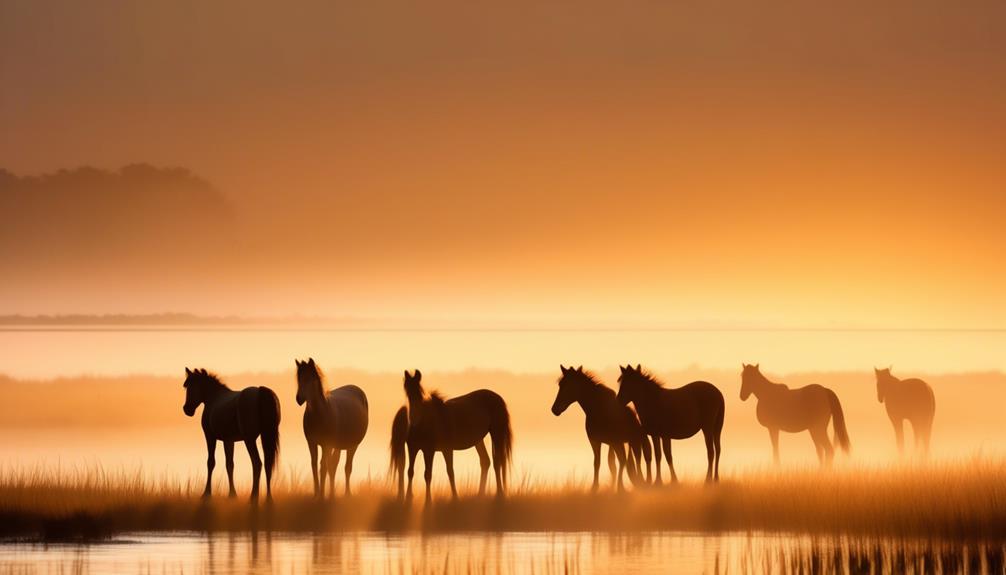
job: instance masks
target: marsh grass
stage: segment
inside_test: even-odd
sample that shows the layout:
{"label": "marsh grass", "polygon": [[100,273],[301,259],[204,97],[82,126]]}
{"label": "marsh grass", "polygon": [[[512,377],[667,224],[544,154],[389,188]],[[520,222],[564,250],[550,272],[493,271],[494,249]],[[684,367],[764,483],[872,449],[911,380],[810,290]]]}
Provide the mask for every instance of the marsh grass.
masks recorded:
{"label": "marsh grass", "polygon": [[[126,531],[277,531],[300,532],[376,531],[398,532],[533,531],[572,531],[625,532],[674,530],[706,532],[750,531],[942,537],[947,538],[1000,538],[1006,536],[1006,460],[973,459],[954,463],[894,466],[889,468],[841,467],[831,470],[749,470],[711,486],[696,483],[640,488],[622,494],[603,489],[597,495],[575,482],[545,483],[528,476],[514,478],[512,492],[505,498],[465,496],[453,502],[443,490],[437,490],[432,506],[422,503],[422,481],[417,482],[417,499],[402,503],[383,479],[366,478],[355,484],[353,496],[343,496],[341,482],[337,482],[337,498],[320,501],[314,498],[303,474],[284,473],[276,485],[274,502],[250,505],[243,494],[235,499],[217,496],[207,502],[200,499],[201,481],[168,476],[153,480],[143,471],[108,470],[98,466],[72,469],[0,468],[0,535],[8,538],[75,539],[99,538]],[[462,493],[474,493],[475,485],[469,480],[460,485]],[[216,493],[226,493],[219,483]]]}

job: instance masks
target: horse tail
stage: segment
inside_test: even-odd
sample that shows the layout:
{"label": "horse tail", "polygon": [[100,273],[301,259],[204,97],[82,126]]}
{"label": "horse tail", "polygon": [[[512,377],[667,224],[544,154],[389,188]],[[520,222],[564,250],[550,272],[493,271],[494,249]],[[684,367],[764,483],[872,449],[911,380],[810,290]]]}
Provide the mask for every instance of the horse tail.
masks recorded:
{"label": "horse tail", "polygon": [[409,429],[409,416],[407,406],[402,406],[397,412],[394,418],[391,431],[390,450],[390,469],[393,479],[401,479],[404,473],[406,454],[405,448]]}
{"label": "horse tail", "polygon": [[827,388],[827,395],[832,415],[835,435],[835,442],[839,445],[841,449],[847,453],[850,451],[850,442],[846,427],[844,414],[838,396],[831,390]]}
{"label": "horse tail", "polygon": [[493,461],[499,463],[504,486],[509,486],[509,472],[512,465],[512,447],[513,435],[509,411],[504,400],[499,396],[499,402],[495,410],[490,427],[493,455]]}
{"label": "horse tail", "polygon": [[273,390],[261,386],[259,396],[259,410],[261,429],[261,437],[264,456],[264,463],[267,474],[271,474],[277,462],[280,448],[279,426],[281,418],[281,411],[279,399]]}

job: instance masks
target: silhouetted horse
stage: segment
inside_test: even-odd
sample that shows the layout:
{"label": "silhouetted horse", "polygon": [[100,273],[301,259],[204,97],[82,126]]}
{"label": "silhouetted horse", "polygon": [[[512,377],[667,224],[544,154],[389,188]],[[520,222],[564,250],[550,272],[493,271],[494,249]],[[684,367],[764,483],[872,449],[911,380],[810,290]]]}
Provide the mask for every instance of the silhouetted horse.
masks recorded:
{"label": "silhouetted horse", "polygon": [[899,452],[904,451],[904,421],[908,420],[912,426],[916,448],[928,454],[935,409],[935,399],[933,391],[927,383],[919,379],[899,379],[891,374],[891,368],[881,370],[875,369],[878,402],[885,403],[887,413],[894,428]]}
{"label": "silhouetted horse", "polygon": [[[624,490],[623,473],[628,465],[630,479],[635,484],[642,482],[642,461],[645,456],[648,479],[650,474],[651,453],[648,439],[643,431],[636,413],[626,405],[619,403],[613,390],[598,381],[594,375],[579,368],[567,368],[560,365],[562,375],[558,382],[558,391],[551,409],[554,415],[559,416],[574,402],[578,402],[584,412],[586,432],[594,455],[593,464],[594,471],[592,489],[596,492],[601,458],[601,444],[609,445],[608,458],[613,483],[620,490]],[[616,456],[618,461],[617,483],[614,462]],[[629,444],[629,454],[625,449],[625,444]]]}
{"label": "silhouetted horse", "polygon": [[707,450],[707,472],[706,481],[719,481],[718,470],[721,450],[720,442],[725,412],[725,402],[722,394],[713,384],[703,381],[697,381],[675,389],[668,389],[638,365],[634,368],[628,365],[621,368],[620,385],[617,397],[624,404],[630,402],[634,404],[644,431],[652,437],[657,472],[656,483],[661,483],[660,470],[661,442],[666,455],[672,481],[677,482],[671,448],[671,439],[687,439],[702,430]]}
{"label": "silhouetted horse", "polygon": [[[306,362],[296,361],[298,387],[296,397],[298,405],[306,404],[303,421],[303,426],[310,453],[312,474],[316,496],[324,497],[326,476],[330,484],[330,492],[334,497],[334,480],[341,450],[346,450],[345,477],[345,494],[350,495],[350,481],[355,453],[368,428],[368,402],[365,393],[356,385],[345,385],[326,393],[321,372],[312,357]],[[318,453],[319,447],[321,452],[321,473],[318,469]]]}
{"label": "silhouetted horse", "polygon": [[443,452],[453,497],[457,497],[453,464],[453,451],[475,447],[480,458],[481,474],[479,493],[484,494],[490,460],[484,442],[485,434],[491,435],[492,453],[492,466],[494,467],[498,497],[504,494],[512,450],[512,435],[509,412],[503,399],[497,393],[484,389],[447,400],[435,392],[426,394],[421,384],[421,373],[417,369],[413,375],[405,370],[404,387],[409,406],[400,409],[394,418],[391,443],[391,468],[397,476],[399,497],[402,496],[406,447],[408,448],[408,498],[412,498],[412,484],[416,456],[422,450],[425,463],[426,501],[431,499],[432,466],[435,452]]}
{"label": "silhouetted horse", "polygon": [[201,422],[207,445],[207,480],[203,496],[208,498],[211,494],[212,476],[215,465],[215,450],[217,440],[223,441],[229,485],[229,494],[232,498],[236,494],[233,479],[233,455],[234,441],[244,441],[252,463],[253,472],[252,501],[258,501],[260,476],[262,465],[255,439],[261,435],[267,487],[267,498],[271,500],[271,478],[279,450],[279,425],[281,416],[279,400],[275,393],[267,387],[251,387],[238,391],[231,390],[214,375],[203,369],[191,370],[186,367],[186,398],[183,410],[187,416],[193,416],[199,405],[204,404]]}
{"label": "silhouetted horse", "polygon": [[769,381],[759,370],[759,365],[743,364],[740,400],[746,401],[751,394],[755,395],[758,401],[756,412],[758,421],[769,430],[775,463],[779,463],[778,435],[780,431],[796,433],[808,430],[816,446],[818,457],[822,464],[830,464],[834,451],[832,444],[828,437],[827,428],[829,421],[833,420],[836,442],[842,450],[848,452],[850,447],[843,411],[837,395],[830,389],[814,384],[792,390],[786,385]]}

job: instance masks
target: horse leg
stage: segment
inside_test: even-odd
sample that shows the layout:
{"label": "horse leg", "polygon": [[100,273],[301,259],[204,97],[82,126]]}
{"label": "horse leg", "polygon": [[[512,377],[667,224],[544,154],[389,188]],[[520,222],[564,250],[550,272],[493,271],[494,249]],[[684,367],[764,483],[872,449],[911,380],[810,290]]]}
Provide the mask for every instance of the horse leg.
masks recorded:
{"label": "horse leg", "polygon": [[225,457],[225,464],[228,477],[229,487],[229,497],[234,498],[236,495],[236,491],[234,485],[233,473],[234,469],[234,443],[231,441],[225,441],[223,442]]}
{"label": "horse leg", "polygon": [[505,456],[502,449],[497,449],[494,444],[492,454],[494,474],[496,483],[496,497],[504,497],[505,488],[503,481],[503,472],[504,458]]}
{"label": "horse leg", "polygon": [[825,467],[830,467],[833,456],[833,448],[827,433],[827,427],[810,428],[811,435],[817,449],[821,465]]}
{"label": "horse leg", "polygon": [[899,454],[904,454],[904,423],[902,419],[891,417],[891,421],[894,428],[896,439],[896,443]]}
{"label": "horse leg", "polygon": [[452,493],[452,498],[456,500],[458,496],[455,483],[455,479],[453,463],[453,450],[447,449],[443,451],[444,460]]}
{"label": "horse leg", "polygon": [[621,492],[625,492],[624,481],[624,472],[625,472],[627,456],[625,450],[625,445],[622,443],[617,443],[609,446],[609,453],[614,450],[618,461],[617,491]]}
{"label": "horse leg", "polygon": [[207,478],[203,496],[203,498],[209,498],[211,495],[212,477],[215,465],[215,459],[216,439],[206,436],[206,442],[208,454],[207,459]]}
{"label": "horse leg", "polygon": [[656,472],[655,483],[657,485],[662,485],[661,472],[661,442],[659,437],[653,434],[652,439],[652,443],[655,461]]}
{"label": "horse leg", "polygon": [[779,448],[779,430],[776,428],[769,428],[768,431],[769,433],[773,451],[773,461],[776,466],[780,465]]}
{"label": "horse leg", "polygon": [[424,473],[424,477],[426,484],[426,494],[425,499],[427,503],[431,502],[432,497],[431,492],[431,487],[433,468],[433,460],[436,452],[431,449],[424,449],[423,451],[425,468]]}
{"label": "horse leg", "polygon": [[259,492],[260,476],[262,467],[262,463],[254,437],[244,441],[249,454],[252,463],[253,485],[252,484],[251,501],[257,504]]}
{"label": "horse leg", "polygon": [[705,441],[707,452],[707,470],[706,483],[711,483],[713,479],[713,470],[715,455],[715,449],[713,441],[712,432],[710,431],[703,430],[703,436]]}
{"label": "horse leg", "polygon": [[316,497],[319,497],[319,480],[318,457],[318,445],[310,442],[308,445],[310,453],[312,477],[314,486],[314,493]]}
{"label": "horse leg", "polygon": [[591,439],[590,442],[593,453],[593,477],[592,492],[596,492],[598,490],[599,480],[599,474],[601,454],[601,442]]}
{"label": "horse leg", "polygon": [[319,482],[319,490],[318,495],[320,499],[324,499],[328,481],[328,467],[330,464],[330,451],[325,445],[320,445],[321,456],[319,474],[320,481]]}
{"label": "horse leg", "polygon": [[331,453],[330,464],[328,468],[329,489],[330,497],[334,499],[335,497],[335,478],[338,464],[340,460],[341,452],[338,448],[332,448]]}
{"label": "horse leg", "polygon": [[607,460],[609,470],[611,477],[613,488],[616,484],[616,472],[617,468],[616,461],[615,443],[611,443],[613,444],[609,444],[609,448]]}
{"label": "horse leg", "polygon": [[358,446],[355,446],[346,450],[347,457],[344,470],[345,478],[345,495],[348,496],[351,494],[350,485],[351,474],[353,469],[353,460]]}
{"label": "horse leg", "polygon": [[715,450],[715,458],[714,481],[719,482],[719,466],[721,450],[721,429],[717,429],[715,432],[715,435],[713,439]]}
{"label": "horse leg", "polygon": [[413,494],[413,489],[412,491],[413,482],[415,461],[419,450],[410,443],[408,446],[408,478],[407,499],[411,501]]}
{"label": "horse leg", "polygon": [[673,459],[671,447],[671,439],[667,437],[662,439],[663,447],[666,457],[670,472],[671,478],[671,483],[678,483],[678,478],[674,469],[673,464]]}
{"label": "horse leg", "polygon": [[479,457],[481,475],[480,476],[479,496],[485,495],[484,494],[488,476],[488,472],[491,465],[491,461],[483,439],[475,444],[475,447]]}

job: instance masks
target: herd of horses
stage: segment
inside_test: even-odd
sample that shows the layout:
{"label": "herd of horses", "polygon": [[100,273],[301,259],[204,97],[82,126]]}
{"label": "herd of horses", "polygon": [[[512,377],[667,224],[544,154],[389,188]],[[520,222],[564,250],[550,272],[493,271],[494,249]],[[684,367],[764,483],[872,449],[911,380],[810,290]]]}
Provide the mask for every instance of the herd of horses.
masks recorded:
{"label": "herd of horses", "polygon": [[[603,445],[608,445],[607,461],[613,480],[622,491],[626,474],[634,485],[661,484],[662,453],[666,460],[671,482],[677,482],[672,455],[672,440],[688,439],[702,431],[707,453],[706,482],[719,481],[720,441],[725,415],[725,400],[719,389],[709,382],[696,381],[678,388],[668,388],[639,365],[620,366],[618,393],[582,367],[562,367],[552,411],[557,417],[575,402],[584,410],[587,437],[593,452],[593,490],[597,490]],[[453,497],[457,498],[453,462],[453,451],[476,448],[481,468],[479,495],[485,492],[489,469],[493,467],[497,496],[505,494],[512,460],[513,436],[509,412],[502,396],[485,388],[450,399],[424,389],[420,370],[405,371],[403,383],[406,401],[392,420],[390,464],[400,498],[411,499],[416,456],[423,454],[427,502],[431,497],[432,469],[435,454],[443,454]],[[234,497],[233,456],[235,442],[244,442],[252,463],[252,501],[258,501],[261,474],[264,462],[267,498],[271,499],[271,480],[279,449],[280,402],[276,394],[266,386],[232,390],[207,369],[186,369],[184,414],[191,417],[202,403],[201,422],[208,452],[205,497],[210,497],[217,441],[223,442],[230,496]],[[296,360],[297,404],[304,405],[303,430],[309,448],[315,495],[324,498],[327,485],[334,496],[336,467],[344,450],[345,493],[349,495],[354,456],[369,427],[369,407],[365,392],[354,384],[326,390],[321,370],[313,359]],[[775,463],[779,461],[778,439],[780,431],[790,433],[810,432],[822,465],[830,465],[836,447],[848,453],[850,444],[841,403],[833,390],[816,384],[793,389],[764,377],[758,365],[742,365],[740,400],[755,396],[757,420],[769,431]],[[895,430],[899,451],[904,449],[904,421],[911,423],[917,448],[927,453],[936,403],[930,385],[919,379],[898,379],[888,369],[875,369],[878,399],[884,405]],[[827,434],[829,422],[834,429],[834,443]],[[262,457],[256,443],[261,437]]]}

